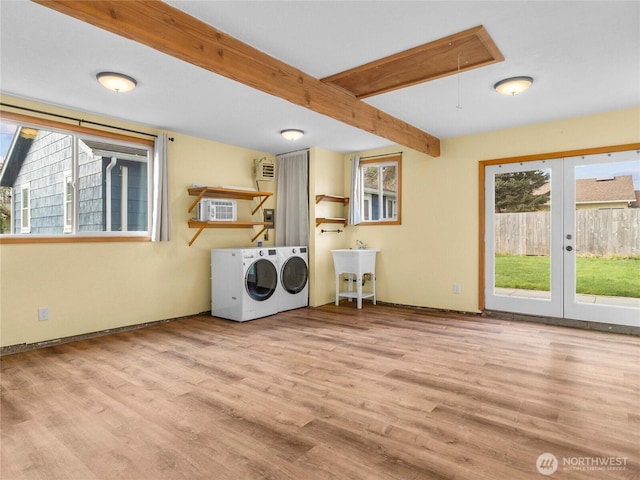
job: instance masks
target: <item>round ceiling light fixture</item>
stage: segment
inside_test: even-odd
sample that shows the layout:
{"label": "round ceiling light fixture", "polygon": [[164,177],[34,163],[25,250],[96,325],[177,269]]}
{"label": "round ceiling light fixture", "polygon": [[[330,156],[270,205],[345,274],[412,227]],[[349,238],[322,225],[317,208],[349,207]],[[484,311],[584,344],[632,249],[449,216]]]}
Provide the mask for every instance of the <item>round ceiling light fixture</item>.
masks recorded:
{"label": "round ceiling light fixture", "polygon": [[294,141],[299,139],[304,135],[304,131],[297,129],[285,129],[280,132],[282,136],[286,139],[290,141]]}
{"label": "round ceiling light fixture", "polygon": [[137,85],[137,81],[131,77],[120,73],[112,72],[101,72],[96,75],[96,77],[99,83],[108,89],[120,93],[127,92],[133,90]]}
{"label": "round ceiling light fixture", "polygon": [[499,93],[509,96],[513,96],[517,94],[521,93],[528,89],[533,83],[533,78],[528,76],[519,76],[505,79],[498,82],[494,85],[494,89]]}

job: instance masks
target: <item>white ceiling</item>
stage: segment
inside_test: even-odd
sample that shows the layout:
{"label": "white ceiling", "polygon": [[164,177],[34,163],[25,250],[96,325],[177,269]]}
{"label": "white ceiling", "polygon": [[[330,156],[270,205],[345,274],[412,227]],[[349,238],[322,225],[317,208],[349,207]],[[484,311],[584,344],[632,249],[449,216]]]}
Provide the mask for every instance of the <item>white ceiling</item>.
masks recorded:
{"label": "white ceiling", "polygon": [[[313,1],[174,1],[170,4],[255,47],[315,77],[321,78],[478,25],[483,24],[505,57],[504,62],[365,99],[370,104],[442,139],[528,124],[638,106],[640,102],[640,1]],[[338,152],[360,151],[390,145],[389,141],[245,86],[25,0],[1,1],[0,8],[0,89],[3,93],[272,153],[279,153],[316,145]],[[116,94],[101,87],[94,78],[99,71],[118,71],[137,78],[139,87],[127,94]],[[534,77],[533,88],[515,97],[503,97],[493,90],[494,82],[520,74]],[[294,144],[281,138],[278,132],[285,128],[300,128],[308,134]]]}

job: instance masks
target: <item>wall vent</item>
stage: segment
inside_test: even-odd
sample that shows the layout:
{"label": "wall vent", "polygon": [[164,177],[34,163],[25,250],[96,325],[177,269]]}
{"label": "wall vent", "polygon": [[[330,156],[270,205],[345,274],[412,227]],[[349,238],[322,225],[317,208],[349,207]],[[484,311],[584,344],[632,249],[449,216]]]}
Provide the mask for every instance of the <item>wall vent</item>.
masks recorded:
{"label": "wall vent", "polygon": [[273,160],[263,157],[263,158],[254,160],[255,176],[256,181],[271,181],[275,180],[275,163]]}

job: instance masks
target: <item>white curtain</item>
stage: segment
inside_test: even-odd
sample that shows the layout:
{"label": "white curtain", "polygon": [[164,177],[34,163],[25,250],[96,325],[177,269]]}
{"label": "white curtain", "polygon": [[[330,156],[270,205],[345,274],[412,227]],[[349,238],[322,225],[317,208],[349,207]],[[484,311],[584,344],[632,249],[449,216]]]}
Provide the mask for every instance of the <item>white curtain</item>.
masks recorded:
{"label": "white curtain", "polygon": [[348,216],[348,223],[355,226],[361,222],[360,204],[360,184],[359,157],[354,155],[351,160],[351,195],[349,203]]}
{"label": "white curtain", "polygon": [[308,149],[279,155],[276,156],[277,184],[276,218],[276,238],[276,246],[308,246],[309,234],[309,205],[308,182]]}
{"label": "white curtain", "polygon": [[171,240],[171,221],[168,186],[168,138],[167,134],[161,134],[155,139],[153,166],[153,191],[152,214],[151,237],[154,242]]}

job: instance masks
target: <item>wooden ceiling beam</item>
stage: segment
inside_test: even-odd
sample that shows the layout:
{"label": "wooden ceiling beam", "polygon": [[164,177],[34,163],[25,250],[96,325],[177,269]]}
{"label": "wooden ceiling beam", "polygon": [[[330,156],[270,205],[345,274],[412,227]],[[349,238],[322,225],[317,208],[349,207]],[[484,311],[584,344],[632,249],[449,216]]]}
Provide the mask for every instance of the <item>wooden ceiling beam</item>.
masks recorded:
{"label": "wooden ceiling beam", "polygon": [[341,87],[360,99],[402,88],[503,61],[504,57],[484,27],[480,25],[475,27],[348,70],[322,79],[323,82]]}
{"label": "wooden ceiling beam", "polygon": [[440,156],[440,143],[439,139],[358,99],[350,93],[315,78],[246,44],[163,2],[156,0],[116,1],[100,0],[32,0],[39,4],[150,47],[184,61],[324,115],[434,157]]}

